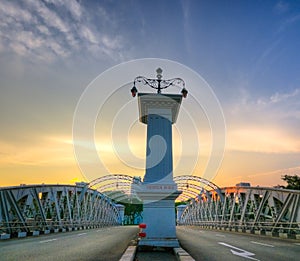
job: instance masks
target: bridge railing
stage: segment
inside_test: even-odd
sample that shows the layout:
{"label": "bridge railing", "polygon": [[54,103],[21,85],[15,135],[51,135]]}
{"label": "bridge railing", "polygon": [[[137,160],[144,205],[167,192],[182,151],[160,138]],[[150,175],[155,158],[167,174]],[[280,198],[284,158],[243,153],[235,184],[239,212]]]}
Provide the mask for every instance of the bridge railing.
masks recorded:
{"label": "bridge railing", "polygon": [[247,231],[251,233],[272,234],[286,233],[290,236],[296,235],[300,235],[300,191],[270,188],[252,187],[230,187],[221,189],[221,197],[214,191],[206,191],[190,202],[184,210],[182,214],[178,219],[178,225],[194,225],[212,228],[216,228],[240,231]]}
{"label": "bridge railing", "polygon": [[68,229],[73,230],[88,227],[113,226],[121,224],[121,218],[119,212],[112,202],[108,197],[97,191],[84,186],[56,185],[35,185],[31,186],[25,186],[0,188],[0,233],[15,234],[19,232],[44,231],[55,231]]}
{"label": "bridge railing", "polygon": [[199,221],[196,221],[192,222],[187,222],[183,224],[178,225],[199,226],[204,228],[215,229],[224,229],[224,230],[245,232],[262,234],[266,234],[270,233],[274,235],[281,233],[285,233],[293,235],[300,234],[300,222],[293,222],[291,227],[287,226],[286,222],[280,222],[275,226],[274,227],[274,223],[268,222],[262,222],[258,225],[257,225],[253,222],[247,222],[241,225],[239,222],[215,222]]}

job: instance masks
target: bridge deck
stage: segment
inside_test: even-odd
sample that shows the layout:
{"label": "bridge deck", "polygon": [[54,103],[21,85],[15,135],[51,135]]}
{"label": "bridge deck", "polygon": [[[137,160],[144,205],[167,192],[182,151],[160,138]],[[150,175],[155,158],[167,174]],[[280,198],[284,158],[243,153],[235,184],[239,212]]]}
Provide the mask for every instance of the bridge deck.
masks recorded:
{"label": "bridge deck", "polygon": [[14,240],[0,241],[1,260],[37,260],[41,261],[48,260],[99,260],[108,261],[106,260],[118,261],[127,247],[131,240],[135,239],[138,232],[137,226],[119,226],[117,227],[109,227],[98,229],[94,229],[68,232],[66,233],[59,233],[36,237],[29,237],[24,239]]}

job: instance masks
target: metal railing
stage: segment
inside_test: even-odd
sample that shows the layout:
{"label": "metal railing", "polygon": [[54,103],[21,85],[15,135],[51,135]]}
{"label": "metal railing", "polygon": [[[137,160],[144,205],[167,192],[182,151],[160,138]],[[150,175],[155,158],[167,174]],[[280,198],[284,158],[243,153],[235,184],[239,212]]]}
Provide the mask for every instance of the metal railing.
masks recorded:
{"label": "metal railing", "polygon": [[43,231],[54,230],[73,229],[88,227],[112,226],[121,224],[121,219],[119,211],[108,197],[97,191],[81,185],[75,186],[65,185],[33,185],[31,186],[25,186],[0,188],[0,233],[14,234],[20,232]]}
{"label": "metal railing", "polygon": [[204,192],[189,203],[177,220],[178,225],[200,226],[209,228],[226,229],[236,231],[248,231],[254,233],[273,233],[271,234],[285,233],[292,235],[300,234],[300,191],[270,188],[252,187],[230,187],[221,189],[222,198],[213,190]]}

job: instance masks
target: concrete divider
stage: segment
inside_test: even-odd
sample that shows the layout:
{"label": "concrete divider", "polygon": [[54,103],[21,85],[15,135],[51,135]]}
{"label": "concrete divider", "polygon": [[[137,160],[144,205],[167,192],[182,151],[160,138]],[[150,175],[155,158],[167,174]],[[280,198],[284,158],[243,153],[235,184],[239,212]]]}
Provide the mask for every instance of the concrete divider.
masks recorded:
{"label": "concrete divider", "polygon": [[36,230],[32,232],[32,236],[39,236],[40,233],[41,232]]}
{"label": "concrete divider", "polygon": [[23,238],[27,236],[27,232],[18,232],[18,238]]}
{"label": "concrete divider", "polygon": [[279,233],[279,237],[282,238],[288,238],[288,234],[286,233]]}
{"label": "concrete divider", "polygon": [[2,240],[6,240],[11,238],[10,237],[11,235],[6,233],[2,233],[0,236],[1,241]]}

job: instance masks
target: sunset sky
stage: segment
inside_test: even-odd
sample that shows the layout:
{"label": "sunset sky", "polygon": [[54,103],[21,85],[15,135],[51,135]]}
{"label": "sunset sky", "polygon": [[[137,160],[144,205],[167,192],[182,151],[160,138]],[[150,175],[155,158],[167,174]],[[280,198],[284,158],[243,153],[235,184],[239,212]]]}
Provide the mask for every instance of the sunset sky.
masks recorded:
{"label": "sunset sky", "polygon": [[[132,86],[126,81],[113,95],[113,81],[99,82],[99,102],[106,101],[99,111],[95,125],[95,148],[106,169],[94,169],[96,174],[82,173],[73,149],[73,119],[80,100],[83,94],[99,75],[114,66],[137,59],[154,58],[170,60],[189,68],[203,78],[203,84],[209,86],[220,104],[226,125],[226,140],[223,161],[216,173],[204,174],[213,144],[210,120],[202,109],[203,104],[196,105],[193,101],[205,100],[206,96],[197,95],[191,79],[185,77],[190,96],[184,100],[177,124],[174,128],[174,167],[174,175],[193,175],[204,176],[220,186],[231,186],[242,181],[261,186],[273,186],[284,183],[280,177],[285,174],[300,174],[300,1],[128,1],[117,1],[35,0],[17,1],[1,0],[0,7],[0,186],[47,183],[62,184],[85,180],[104,175],[118,173],[144,176],[146,127],[138,122],[137,100],[132,98],[129,91]],[[155,68],[162,67],[166,78],[181,77],[179,69],[174,71],[163,62],[155,64],[155,59],[152,66],[128,73],[132,80],[141,73],[147,77],[155,77]],[[115,106],[126,103],[121,111],[114,111]],[[113,75],[116,79],[122,75]]]}

